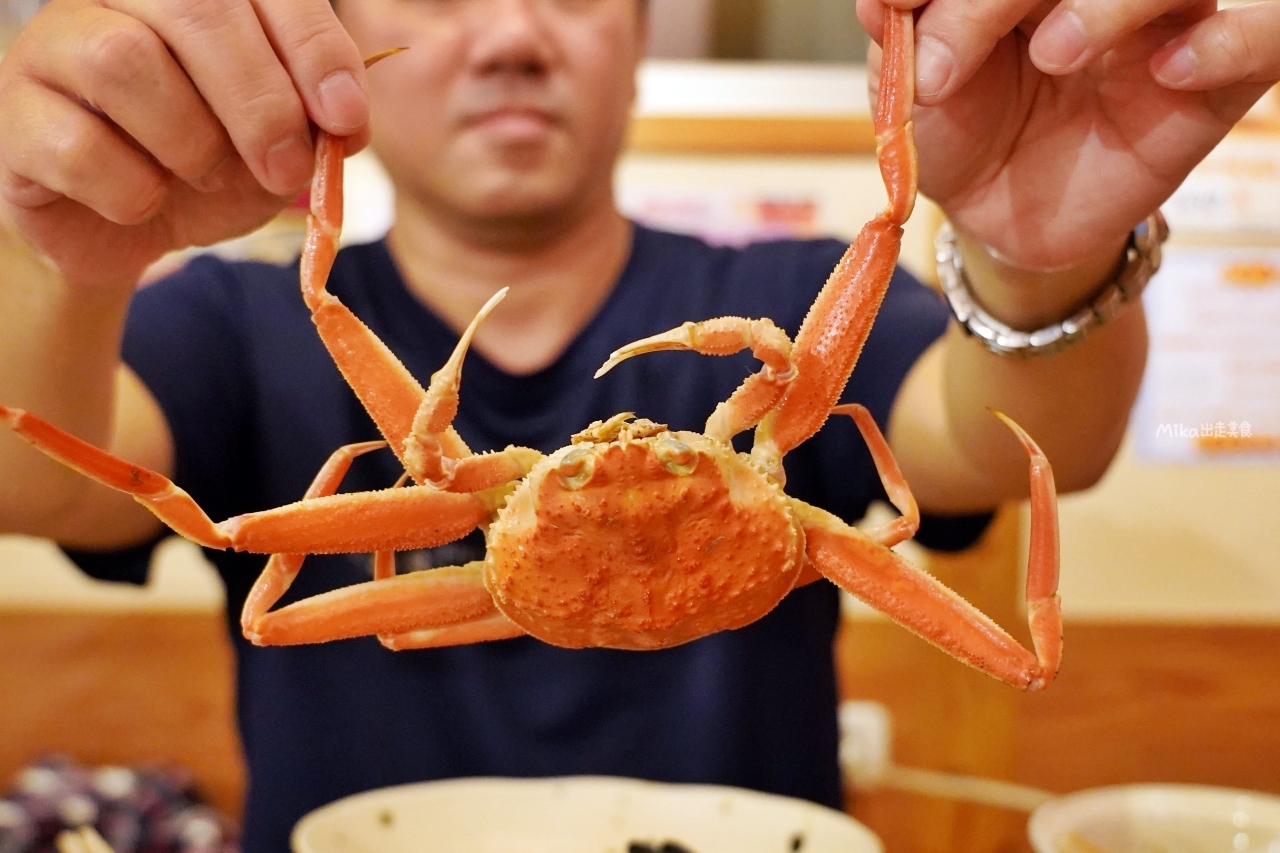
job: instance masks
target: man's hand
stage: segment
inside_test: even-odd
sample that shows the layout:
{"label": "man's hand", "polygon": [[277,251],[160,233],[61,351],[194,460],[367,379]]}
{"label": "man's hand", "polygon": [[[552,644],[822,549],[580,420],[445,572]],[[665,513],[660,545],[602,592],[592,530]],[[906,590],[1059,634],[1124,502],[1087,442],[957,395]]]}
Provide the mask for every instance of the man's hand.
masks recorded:
{"label": "man's hand", "polygon": [[[1280,78],[1280,0],[1219,11],[1211,0],[930,0],[858,0],[860,18],[873,36],[880,36],[885,4],[918,9],[915,131],[920,163],[920,190],[940,204],[953,223],[976,297],[994,316],[1017,328],[1034,329],[1063,319],[1113,276],[1129,232],[1167,198],[1259,97]],[[1060,489],[1086,488],[1102,476],[1121,441],[1146,360],[1145,322],[1140,302],[1086,339],[1049,358],[1020,359],[995,356],[953,324],[943,339],[919,360],[903,384],[890,419],[890,442],[923,510],[938,512],[972,511],[1025,494],[1025,463],[985,407],[1006,412],[1025,427],[1052,460]],[[874,49],[870,62],[874,87],[880,58]]]}
{"label": "man's hand", "polygon": [[332,134],[353,135],[351,151],[365,144],[368,109],[361,56],[325,0],[54,0],[37,15],[10,48],[0,72],[0,205],[36,248],[53,260],[71,285],[134,284],[146,266],[168,250],[210,243],[246,232],[272,217],[305,186],[314,167],[309,119]]}
{"label": "man's hand", "polygon": [[860,18],[874,36],[881,32],[884,6],[919,7],[916,134],[920,160],[920,190],[941,205],[962,233],[994,250],[1015,267],[1054,271],[1115,250],[1129,230],[1168,198],[1189,172],[1280,76],[1280,2],[1269,0],[1218,12],[1212,0],[1121,0],[1115,2],[1011,0],[868,0],[858,0]]}

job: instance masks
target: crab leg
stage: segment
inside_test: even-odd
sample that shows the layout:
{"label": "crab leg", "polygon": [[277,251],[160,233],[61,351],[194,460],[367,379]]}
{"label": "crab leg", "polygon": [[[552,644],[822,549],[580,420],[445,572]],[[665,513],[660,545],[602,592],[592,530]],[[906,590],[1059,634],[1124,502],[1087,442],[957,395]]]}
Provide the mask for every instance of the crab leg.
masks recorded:
{"label": "crab leg", "polygon": [[754,320],[737,317],[722,317],[699,322],[688,322],[675,329],[634,342],[612,353],[610,358],[594,375],[599,378],[626,359],[645,353],[668,350],[690,350],[704,355],[729,356],[748,348],[765,365],[759,372],[748,377],[729,399],[719,404],[706,424],[705,433],[716,440],[727,442],[740,432],[756,426],[765,415],[775,407],[796,374],[792,360],[792,343],[785,333],[768,318]]}
{"label": "crab leg", "polygon": [[[833,408],[832,414],[847,415],[853,419],[869,449],[888,498],[901,515],[879,526],[861,530],[862,534],[885,547],[890,548],[912,537],[918,529],[920,521],[918,506],[900,470],[884,437],[869,411],[861,404],[848,404]],[[821,579],[822,575],[811,561],[807,560],[794,586],[800,587]]]}
{"label": "crab leg", "polygon": [[[294,581],[305,559],[306,554],[273,554],[248,596],[242,611],[241,627],[245,637],[256,643],[261,643],[265,624],[276,618],[269,611]],[[493,615],[455,627],[425,629],[405,635],[393,633],[379,635],[379,641],[391,649],[418,648],[517,636],[524,633],[495,611]],[[334,453],[322,468],[306,493],[308,499],[332,495],[336,492],[351,463],[358,455],[387,446],[384,441],[345,446]],[[375,582],[396,577],[394,550],[381,550],[374,553],[373,574]],[[409,475],[404,474],[393,488],[401,488]],[[464,635],[473,638],[444,642],[454,636]]]}
{"label": "crab leg", "polygon": [[887,8],[883,69],[874,119],[879,163],[889,198],[888,207],[864,227],[833,272],[811,308],[796,339],[794,358],[799,376],[788,388],[778,409],[765,419],[757,431],[755,457],[770,470],[778,468],[780,458],[819,430],[838,399],[856,363],[888,287],[900,249],[903,226],[913,209],[916,189],[916,161],[910,116],[914,97],[914,40],[912,10]]}
{"label": "crab leg", "polygon": [[521,479],[530,472],[536,463],[543,458],[541,453],[529,448],[509,446],[505,450],[475,455],[453,461],[450,478],[445,484],[432,484],[445,491],[456,493],[477,493]]}
{"label": "crab leg", "polygon": [[131,494],[177,533],[205,547],[269,554],[348,553],[425,548],[453,541],[488,520],[497,506],[497,495],[445,493],[429,486],[310,498],[279,508],[239,516],[215,524],[188,494],[159,473],[128,463],[77,438],[24,411],[0,406],[0,418],[37,449],[104,485]]}
{"label": "crab leg", "polygon": [[[451,424],[458,411],[462,364],[478,326],[505,297],[509,289],[503,288],[487,301],[461,336],[446,364],[432,376],[430,384],[415,413],[410,432],[405,441],[403,457],[407,469],[416,482],[427,483],[452,491],[477,491],[467,485],[455,486],[454,481],[460,461],[450,453]],[[507,470],[511,473],[497,482],[506,482],[524,475],[541,456],[536,451],[520,448],[509,448],[501,454],[486,455],[476,462],[471,478],[484,478],[483,470],[492,471],[488,476],[501,478]]]}
{"label": "crab leg", "polygon": [[921,523],[918,506],[884,437],[869,411],[861,404],[848,404],[832,408],[832,414],[847,415],[853,419],[870,451],[879,476],[891,503],[900,512],[900,516],[882,525],[862,531],[865,535],[889,548],[913,537]]}
{"label": "crab leg", "polygon": [[[326,288],[326,281],[337,254],[343,217],[343,181],[345,140],[320,131],[316,141],[316,167],[311,188],[311,202],[301,263],[301,290],[321,338],[337,366],[398,457],[404,462],[405,442],[412,431],[414,418],[427,393],[386,345]],[[469,455],[469,449],[452,428],[445,430],[441,442],[448,455],[457,459]],[[366,58],[366,67],[398,50],[392,50]]]}
{"label": "crab leg", "polygon": [[373,576],[375,580],[380,580],[395,576],[396,572],[395,555],[396,551],[379,551],[374,553],[373,568]]}
{"label": "crab leg", "polygon": [[[373,579],[378,580],[395,576],[396,572],[395,554],[394,550],[375,551],[373,562]],[[407,471],[398,479],[392,488],[400,488],[404,486],[408,479]]]}
{"label": "crab leg", "polygon": [[815,568],[838,585],[953,656],[1005,682],[1029,689],[1041,689],[1053,681],[1060,663],[1062,643],[1061,620],[1057,591],[1058,565],[1056,501],[1050,464],[1027,434],[1003,415],[999,415],[1018,437],[1030,456],[1031,498],[1031,531],[1026,594],[1034,653],[1024,648],[997,624],[938,581],[826,511],[794,501],[806,535],[806,551]]}
{"label": "crab leg", "polygon": [[320,554],[410,550],[437,546],[453,541],[489,520],[498,503],[488,496],[442,492],[426,485],[372,492],[334,495],[309,499],[273,509],[242,515],[220,523],[217,527],[231,534],[234,549],[256,553],[291,553]]}
{"label": "crab leg", "polygon": [[[483,582],[483,562],[477,562],[458,567],[442,567],[353,585],[305,599],[261,617],[250,640],[260,645],[288,645],[314,643],[375,634],[388,638],[384,641],[393,647],[416,647],[413,642],[446,645],[518,636],[525,633],[499,614]],[[396,645],[403,637],[405,645]]]}
{"label": "crab leg", "polygon": [[[296,577],[305,559],[306,554],[288,554],[278,553],[271,556],[247,597],[241,613],[241,627],[247,637],[256,621],[268,611],[289,588]],[[386,442],[369,442],[360,444],[347,445],[334,452],[324,464],[305,494],[304,499],[314,498],[334,494],[337,490],[355,458],[365,453],[386,447]]]}
{"label": "crab leg", "polygon": [[392,635],[380,635],[379,640],[385,647],[394,651],[432,648],[514,638],[525,635],[524,631],[495,609],[493,615],[446,627],[423,629]]}
{"label": "crab leg", "polygon": [[[524,635],[524,631],[494,608],[492,614],[475,618],[464,622],[443,627],[422,628],[402,633],[377,633],[378,640],[385,647],[393,651],[430,648],[512,638]],[[374,554],[374,581],[395,577],[394,552],[384,551]],[[484,564],[476,562],[476,567]]]}
{"label": "crab leg", "polygon": [[230,535],[213,522],[188,494],[162,475],[120,459],[74,436],[23,410],[0,406],[0,418],[18,435],[43,453],[103,485],[130,494],[168,526],[187,538],[205,547],[224,549],[233,544]]}

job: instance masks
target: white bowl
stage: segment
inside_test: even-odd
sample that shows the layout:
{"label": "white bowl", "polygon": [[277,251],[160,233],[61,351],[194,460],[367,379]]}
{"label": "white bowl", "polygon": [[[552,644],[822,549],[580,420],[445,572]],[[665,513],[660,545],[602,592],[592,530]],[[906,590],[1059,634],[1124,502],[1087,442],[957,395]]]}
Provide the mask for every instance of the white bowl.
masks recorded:
{"label": "white bowl", "polygon": [[1028,824],[1029,837],[1036,853],[1247,853],[1280,853],[1280,797],[1257,792],[1190,785],[1133,785],[1090,790],[1054,799],[1036,809]]}
{"label": "white bowl", "polygon": [[672,841],[691,853],[881,853],[881,843],[871,832],[847,815],[809,802],[726,787],[664,784],[606,777],[569,777],[556,779],[461,779],[408,785],[358,794],[323,807],[301,819],[291,838],[294,853],[626,853],[633,841],[656,849]]}

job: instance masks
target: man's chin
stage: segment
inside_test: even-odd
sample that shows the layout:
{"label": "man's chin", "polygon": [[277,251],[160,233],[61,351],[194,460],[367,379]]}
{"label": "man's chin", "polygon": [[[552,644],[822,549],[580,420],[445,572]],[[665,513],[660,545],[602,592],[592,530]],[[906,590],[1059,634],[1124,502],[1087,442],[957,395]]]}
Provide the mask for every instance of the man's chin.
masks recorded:
{"label": "man's chin", "polygon": [[[608,204],[610,184],[596,187],[593,178],[571,167],[564,157],[542,159],[536,168],[517,168],[508,163],[465,161],[459,158],[436,164],[423,184],[416,180],[400,181],[401,192],[418,196],[419,202],[435,212],[434,216],[472,228],[554,231],[577,220],[601,201]],[[420,194],[412,192],[415,184],[422,189]]]}
{"label": "man's chin", "polygon": [[494,228],[525,232],[545,232],[558,230],[576,218],[577,208],[566,199],[543,198],[485,205],[474,209],[471,218],[478,224],[486,224]]}
{"label": "man's chin", "polygon": [[499,220],[561,215],[576,206],[585,194],[581,186],[563,174],[509,173],[496,180],[476,187],[461,206],[477,217]]}

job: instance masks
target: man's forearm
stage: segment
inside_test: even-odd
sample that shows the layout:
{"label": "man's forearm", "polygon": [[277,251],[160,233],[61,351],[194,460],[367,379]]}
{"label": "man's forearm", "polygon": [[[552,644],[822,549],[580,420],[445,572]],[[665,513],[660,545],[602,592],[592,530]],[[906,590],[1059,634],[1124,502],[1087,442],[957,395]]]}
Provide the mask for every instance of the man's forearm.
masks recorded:
{"label": "man's forearm", "polygon": [[953,325],[946,342],[946,400],[957,442],[971,465],[985,472],[1000,500],[1024,496],[1027,488],[1025,457],[1006,430],[986,409],[999,409],[1014,418],[1037,440],[1053,465],[1059,490],[1065,492],[1086,488],[1098,482],[1119,448],[1142,377],[1147,345],[1145,318],[1139,303],[1080,343],[1056,355],[1026,360],[991,354]]}
{"label": "man's forearm", "polygon": [[[991,353],[953,321],[943,339],[923,357],[905,385],[891,425],[891,438],[922,507],[937,512],[957,512],[983,509],[1027,494],[1026,457],[1017,442],[988,409],[1001,410],[1019,422],[1040,444],[1053,465],[1060,491],[1083,489],[1099,480],[1119,447],[1144,370],[1147,346],[1146,324],[1141,304],[1136,302],[1082,340],[1051,356],[1021,358]],[[1031,330],[1062,319],[1089,299],[1116,271],[1122,247],[1111,248],[1071,270],[1041,273],[1011,269],[976,245],[960,243],[975,296],[992,315],[1015,328]]]}
{"label": "man's forearm", "polygon": [[[55,269],[36,257],[29,247],[10,231],[0,228],[0,366],[0,404],[32,411],[94,444],[104,446],[110,438],[122,325],[130,295],[126,289],[72,292]],[[0,530],[50,535],[56,518],[65,517],[90,485],[83,477],[38,453],[4,428],[0,433]]]}

